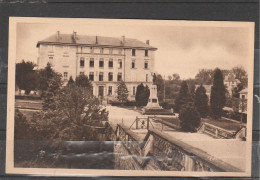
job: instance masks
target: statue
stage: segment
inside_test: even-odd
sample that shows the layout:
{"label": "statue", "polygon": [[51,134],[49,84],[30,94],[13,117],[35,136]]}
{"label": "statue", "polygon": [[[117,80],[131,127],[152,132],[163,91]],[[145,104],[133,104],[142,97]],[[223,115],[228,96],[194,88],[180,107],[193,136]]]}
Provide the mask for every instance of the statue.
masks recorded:
{"label": "statue", "polygon": [[156,82],[156,74],[154,72],[153,77],[153,84],[157,83]]}

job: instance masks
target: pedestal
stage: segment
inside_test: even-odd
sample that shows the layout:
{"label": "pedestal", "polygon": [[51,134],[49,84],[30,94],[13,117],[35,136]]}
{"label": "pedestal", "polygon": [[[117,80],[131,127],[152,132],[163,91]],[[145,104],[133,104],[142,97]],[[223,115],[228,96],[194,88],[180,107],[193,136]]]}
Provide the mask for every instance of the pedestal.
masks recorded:
{"label": "pedestal", "polygon": [[162,108],[159,104],[158,98],[157,95],[157,85],[153,84],[152,85],[150,89],[150,94],[148,102],[145,108],[146,109],[162,109]]}

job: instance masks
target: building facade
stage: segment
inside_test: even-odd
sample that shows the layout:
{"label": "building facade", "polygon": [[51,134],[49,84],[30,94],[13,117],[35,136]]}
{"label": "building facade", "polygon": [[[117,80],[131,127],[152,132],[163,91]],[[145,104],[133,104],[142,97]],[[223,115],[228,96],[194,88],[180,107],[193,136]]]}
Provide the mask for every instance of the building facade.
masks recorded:
{"label": "building facade", "polygon": [[126,38],[123,36],[120,38],[95,36],[79,35],[75,32],[72,34],[62,34],[58,31],[57,33],[37,43],[38,53],[38,60],[37,62],[38,68],[45,68],[48,62],[50,63],[54,70],[62,74],[65,82],[67,82],[71,75],[74,80],[78,75],[83,74],[87,75],[92,82],[94,95],[108,101],[116,101],[116,90],[118,81],[122,80],[126,83],[129,93],[129,100],[134,100],[137,86],[141,83],[147,84],[149,87],[152,83],[152,76],[154,65],[154,53],[157,49],[149,44],[149,39],[145,43],[136,39]]}
{"label": "building facade", "polygon": [[232,73],[230,73],[224,77],[224,84],[226,87],[226,88],[230,95],[232,95],[232,91],[233,91],[236,86],[237,88],[237,85],[241,82],[237,79],[235,79],[235,75]]}

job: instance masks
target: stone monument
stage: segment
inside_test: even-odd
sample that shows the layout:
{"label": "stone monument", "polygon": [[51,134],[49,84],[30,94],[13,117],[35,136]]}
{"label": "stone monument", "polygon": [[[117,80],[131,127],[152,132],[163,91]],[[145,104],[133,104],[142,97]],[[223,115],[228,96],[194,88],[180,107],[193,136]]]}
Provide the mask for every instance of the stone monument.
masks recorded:
{"label": "stone monument", "polygon": [[156,76],[154,72],[153,79],[153,83],[151,87],[150,88],[150,94],[147,105],[146,105],[145,109],[162,109],[162,108],[159,104],[158,98],[157,95],[157,85],[155,84],[156,78]]}

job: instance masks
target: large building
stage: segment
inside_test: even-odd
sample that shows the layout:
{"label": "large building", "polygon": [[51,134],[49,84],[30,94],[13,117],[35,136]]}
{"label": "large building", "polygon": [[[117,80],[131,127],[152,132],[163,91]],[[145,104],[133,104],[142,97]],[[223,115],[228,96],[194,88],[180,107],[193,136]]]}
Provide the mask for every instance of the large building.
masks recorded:
{"label": "large building", "polygon": [[129,93],[129,100],[134,100],[137,86],[141,83],[147,84],[149,87],[152,83],[152,76],[154,65],[154,53],[157,49],[149,44],[149,39],[145,43],[139,40],[130,38],[125,38],[123,35],[121,38],[83,35],[77,35],[76,31],[71,34],[62,34],[58,31],[57,33],[37,43],[38,53],[38,68],[44,68],[49,61],[53,69],[62,74],[65,82],[71,77],[75,80],[76,76],[83,74],[87,75],[92,82],[94,95],[106,100],[111,101],[116,100],[116,90],[118,81],[122,80],[126,83]]}

